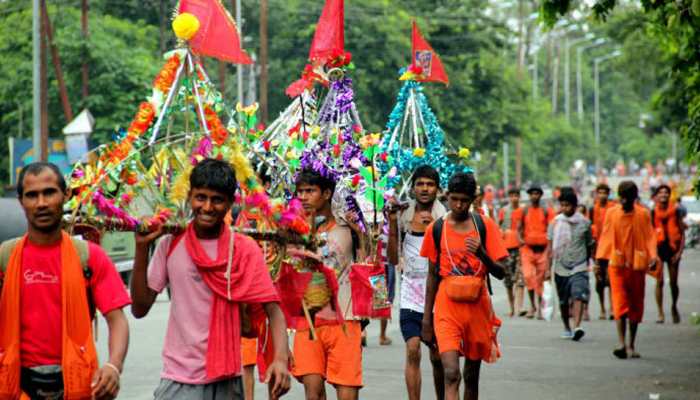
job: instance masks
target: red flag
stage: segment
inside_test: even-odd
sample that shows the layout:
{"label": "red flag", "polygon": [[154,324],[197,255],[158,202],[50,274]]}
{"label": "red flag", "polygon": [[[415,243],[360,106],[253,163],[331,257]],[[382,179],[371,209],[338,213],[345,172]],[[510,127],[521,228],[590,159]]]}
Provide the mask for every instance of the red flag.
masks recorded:
{"label": "red flag", "polygon": [[449,79],[440,58],[427,41],[423,37],[419,30],[415,21],[413,21],[412,36],[412,66],[420,67],[423,76],[415,80],[426,82],[430,81],[435,82],[441,82],[447,85],[449,84]]}
{"label": "red flag", "polygon": [[236,64],[251,64],[252,60],[241,47],[241,41],[237,27],[233,19],[223,6],[219,0],[180,0],[179,13],[190,13],[197,17],[201,26],[196,34],[189,42],[193,51],[201,55],[209,56]]}
{"label": "red flag", "polygon": [[344,0],[327,0],[318,23],[309,54],[309,60],[324,63],[329,59],[344,54]]}

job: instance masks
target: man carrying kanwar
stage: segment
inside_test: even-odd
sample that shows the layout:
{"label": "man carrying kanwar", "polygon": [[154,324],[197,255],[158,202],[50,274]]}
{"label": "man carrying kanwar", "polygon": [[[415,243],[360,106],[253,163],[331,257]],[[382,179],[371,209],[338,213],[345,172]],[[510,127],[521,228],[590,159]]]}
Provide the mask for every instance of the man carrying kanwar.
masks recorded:
{"label": "man carrying kanwar", "polygon": [[445,400],[458,400],[461,377],[459,361],[460,357],[465,357],[463,374],[465,382],[464,398],[470,400],[478,399],[481,361],[494,362],[500,357],[496,334],[501,322],[495,315],[486,283],[489,273],[502,280],[504,274],[502,262],[508,255],[496,222],[487,217],[469,211],[477,191],[477,183],[472,173],[457,173],[450,178],[448,185],[448,200],[450,212],[446,216],[435,221],[427,228],[420,255],[429,259],[429,272],[426,288],[426,296],[422,329],[422,341],[432,345],[435,338],[445,372]]}
{"label": "man carrying kanwar", "polygon": [[[128,323],[122,309],[131,302],[113,263],[99,245],[70,237],[62,228],[63,205],[70,195],[63,176],[56,165],[39,161],[24,167],[18,177],[17,194],[28,224],[27,232],[23,237],[5,242],[0,247],[0,284],[2,292],[0,300],[0,398],[16,400],[21,397],[35,399],[114,399],[118,395],[122,370],[128,347],[129,333]],[[92,331],[92,320],[96,309],[102,313],[108,325],[109,359],[99,367]]]}
{"label": "man carrying kanwar", "polygon": [[[642,320],[644,308],[645,280],[647,271],[654,271],[657,267],[657,245],[649,213],[643,206],[636,204],[638,197],[638,188],[633,181],[622,181],[618,188],[620,205],[608,211],[596,253],[596,257],[601,265],[608,268],[614,317],[616,321],[619,345],[612,353],[620,359],[641,357],[635,348],[638,326]],[[629,329],[629,341],[625,340]]]}
{"label": "man carrying kanwar", "polygon": [[509,316],[512,317],[522,309],[524,297],[524,283],[520,260],[520,249],[522,245],[522,239],[520,236],[520,225],[522,222],[522,213],[523,209],[520,205],[520,188],[512,188],[508,190],[509,204],[499,210],[498,215],[498,221],[509,256],[505,264],[505,273],[504,284],[506,289],[510,310]]}
{"label": "man carrying kanwar", "polygon": [[274,352],[273,360],[267,367],[266,382],[272,382],[272,398],[280,397],[288,391],[290,383],[288,364],[289,360],[285,317],[279,305],[279,299],[260,248],[252,238],[234,232],[224,221],[233,203],[237,185],[234,171],[229,164],[221,160],[205,159],[196,165],[191,172],[188,199],[193,217],[182,234],[165,236],[158,244],[149,265],[148,247],[162,234],[162,229],[148,234],[136,234],[136,248],[131,286],[133,300],[132,313],[136,318],[143,318],[148,314],[159,293],[169,285],[171,292],[171,309],[163,351],[163,367],[160,384],[154,394],[155,400],[192,399],[211,400],[221,398],[242,400],[244,395],[241,377],[241,346],[242,322],[241,307],[244,303],[250,312],[244,315],[255,315],[253,308],[261,308],[268,319]]}

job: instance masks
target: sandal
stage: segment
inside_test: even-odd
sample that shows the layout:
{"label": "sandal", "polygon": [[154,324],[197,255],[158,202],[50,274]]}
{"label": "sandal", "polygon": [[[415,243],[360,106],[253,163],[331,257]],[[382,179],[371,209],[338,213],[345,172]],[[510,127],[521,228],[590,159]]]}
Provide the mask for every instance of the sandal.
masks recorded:
{"label": "sandal", "polygon": [[627,352],[625,347],[613,350],[613,355],[619,359],[627,359]]}

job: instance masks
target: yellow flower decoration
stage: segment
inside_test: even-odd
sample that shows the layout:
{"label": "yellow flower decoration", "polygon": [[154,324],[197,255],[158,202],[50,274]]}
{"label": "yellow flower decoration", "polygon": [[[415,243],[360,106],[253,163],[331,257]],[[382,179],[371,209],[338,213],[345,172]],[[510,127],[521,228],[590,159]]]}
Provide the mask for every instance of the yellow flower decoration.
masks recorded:
{"label": "yellow flower decoration", "polygon": [[420,147],[413,149],[413,156],[422,158],[425,154],[425,149]]}
{"label": "yellow flower decoration", "polygon": [[465,147],[462,147],[459,149],[458,156],[461,158],[465,159],[469,158],[469,157],[471,153],[469,149]]}
{"label": "yellow flower decoration", "polygon": [[239,102],[236,106],[236,111],[240,113],[241,112],[245,113],[249,117],[255,114],[259,108],[259,104],[256,102],[250,105],[245,107]]}
{"label": "yellow flower decoration", "polygon": [[175,34],[179,39],[184,40],[189,40],[194,37],[200,28],[200,23],[196,16],[192,14],[188,13],[182,13],[175,18],[172,23],[172,27]]}

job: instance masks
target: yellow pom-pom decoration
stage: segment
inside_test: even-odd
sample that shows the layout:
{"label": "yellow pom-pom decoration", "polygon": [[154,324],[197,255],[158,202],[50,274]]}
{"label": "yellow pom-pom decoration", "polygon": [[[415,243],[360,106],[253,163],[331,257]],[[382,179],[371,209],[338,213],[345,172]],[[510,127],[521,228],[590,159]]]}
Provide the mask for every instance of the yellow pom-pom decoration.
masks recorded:
{"label": "yellow pom-pom decoration", "polygon": [[461,158],[465,159],[469,158],[470,154],[471,153],[469,149],[464,147],[462,147],[459,149],[458,156]]}
{"label": "yellow pom-pom decoration", "polygon": [[425,153],[425,149],[420,147],[413,149],[413,155],[420,158],[424,157]]}
{"label": "yellow pom-pom decoration", "polygon": [[175,18],[172,23],[172,27],[175,34],[179,39],[184,40],[189,40],[196,35],[200,27],[200,23],[196,16],[192,14],[188,13],[182,13]]}

